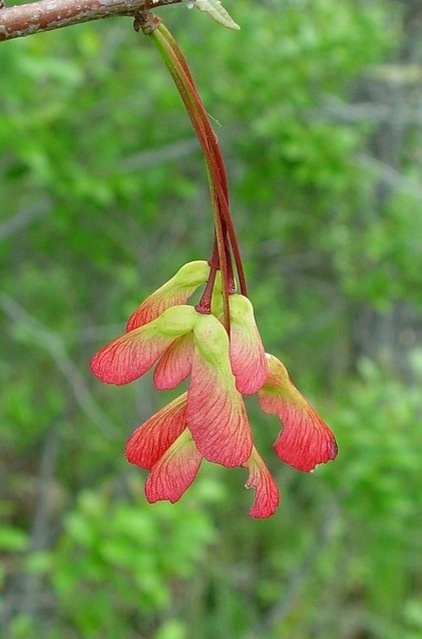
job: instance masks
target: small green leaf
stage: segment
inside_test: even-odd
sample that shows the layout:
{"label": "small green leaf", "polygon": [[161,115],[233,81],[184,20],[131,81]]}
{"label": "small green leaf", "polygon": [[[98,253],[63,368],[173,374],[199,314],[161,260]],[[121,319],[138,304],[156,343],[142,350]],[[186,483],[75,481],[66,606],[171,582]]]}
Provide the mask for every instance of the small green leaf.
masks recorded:
{"label": "small green leaf", "polygon": [[193,5],[201,11],[205,12],[220,24],[230,29],[234,30],[238,30],[241,28],[234,21],[228,13],[224,8],[219,0],[193,0]]}

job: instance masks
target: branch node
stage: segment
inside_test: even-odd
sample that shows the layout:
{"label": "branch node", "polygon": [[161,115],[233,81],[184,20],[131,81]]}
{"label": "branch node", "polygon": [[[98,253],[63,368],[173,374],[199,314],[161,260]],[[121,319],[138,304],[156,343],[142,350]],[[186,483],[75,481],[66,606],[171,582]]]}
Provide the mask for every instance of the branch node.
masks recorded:
{"label": "branch node", "polygon": [[142,31],[145,35],[151,35],[155,29],[162,23],[161,19],[156,16],[149,11],[145,10],[146,11],[141,11],[135,15],[133,27],[136,32]]}

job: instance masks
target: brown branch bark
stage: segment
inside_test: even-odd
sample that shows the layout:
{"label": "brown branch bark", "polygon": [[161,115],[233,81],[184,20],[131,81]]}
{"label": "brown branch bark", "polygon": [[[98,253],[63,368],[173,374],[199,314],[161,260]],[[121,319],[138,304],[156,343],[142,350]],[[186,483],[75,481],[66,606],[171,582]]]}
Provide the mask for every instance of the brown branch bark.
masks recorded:
{"label": "brown branch bark", "polygon": [[5,7],[3,0],[0,0],[0,42],[37,33],[110,17],[123,16],[135,16],[143,11],[158,7],[183,2],[181,0],[42,0],[18,6]]}

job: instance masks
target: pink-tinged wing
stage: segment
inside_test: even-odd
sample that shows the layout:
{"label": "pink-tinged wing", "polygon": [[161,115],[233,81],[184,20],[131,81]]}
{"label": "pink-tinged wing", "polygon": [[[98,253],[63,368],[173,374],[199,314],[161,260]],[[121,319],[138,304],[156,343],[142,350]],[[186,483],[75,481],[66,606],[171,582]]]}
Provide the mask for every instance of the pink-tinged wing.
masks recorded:
{"label": "pink-tinged wing", "polygon": [[179,270],[172,278],[153,293],[134,311],[127,322],[126,331],[132,331],[152,321],[160,315],[167,309],[173,306],[184,304],[200,285],[205,283],[209,274],[209,266],[207,262],[203,261],[195,261],[184,265]]}
{"label": "pink-tinged wing", "polygon": [[235,385],[234,377],[230,367],[228,338],[224,328],[213,315],[203,316],[196,324],[194,330],[195,351],[193,357],[191,378],[189,386],[186,414],[186,422],[199,451],[207,460],[228,467],[240,466],[249,458],[252,448],[252,436],[243,400]]}
{"label": "pink-tinged wing", "polygon": [[158,390],[169,390],[174,388],[186,378],[191,373],[193,352],[193,335],[189,333],[175,340],[163,354],[158,361],[154,371],[153,381]]}
{"label": "pink-tinged wing", "polygon": [[257,392],[265,382],[268,374],[268,365],[262,341],[255,321],[252,304],[246,297],[238,294],[230,295],[230,317],[231,321],[230,336],[230,359],[233,372],[236,378],[236,387],[242,394],[249,395]]}
{"label": "pink-tinged wing", "polygon": [[297,469],[306,472],[310,472],[319,464],[328,462],[336,457],[338,450],[336,441],[332,432],[325,423],[309,405],[301,409],[297,406],[287,403],[278,413],[284,427],[274,445],[274,449],[279,458]]}
{"label": "pink-tinged wing", "polygon": [[90,366],[92,373],[104,383],[120,385],[129,383],[137,379],[146,373],[172,342],[174,338],[161,336],[145,330],[141,328],[121,336],[105,346],[93,356]]}
{"label": "pink-tinged wing", "polygon": [[178,501],[183,494],[190,486],[198,473],[202,458],[195,445],[189,432],[185,430],[155,465],[145,483],[145,492],[147,500],[151,503],[161,500],[168,500],[172,503]]}
{"label": "pink-tinged wing", "polygon": [[268,356],[269,366],[269,374],[266,383],[258,394],[261,408],[265,413],[276,414],[283,424],[283,428],[274,445],[275,452],[281,460],[299,470],[306,472],[310,472],[319,464],[327,462],[335,458],[338,450],[335,438],[332,432],[292,383],[283,364],[273,356]]}
{"label": "pink-tinged wing", "polygon": [[277,510],[280,500],[279,490],[270,472],[262,459],[254,447],[250,458],[243,466],[249,470],[249,475],[245,488],[255,488],[255,498],[254,503],[248,512],[250,516],[256,518],[266,518],[272,516]]}
{"label": "pink-tinged wing", "polygon": [[131,463],[145,469],[150,470],[159,460],[181,434],[185,429],[186,392],[156,413],[135,430],[126,443],[125,452],[127,460]]}
{"label": "pink-tinged wing", "polygon": [[191,331],[195,323],[197,315],[196,311],[190,306],[177,306],[166,310],[161,316],[148,324],[121,336],[104,347],[94,355],[91,361],[91,371],[103,382],[112,384],[121,385],[131,382],[145,374],[175,339]]}

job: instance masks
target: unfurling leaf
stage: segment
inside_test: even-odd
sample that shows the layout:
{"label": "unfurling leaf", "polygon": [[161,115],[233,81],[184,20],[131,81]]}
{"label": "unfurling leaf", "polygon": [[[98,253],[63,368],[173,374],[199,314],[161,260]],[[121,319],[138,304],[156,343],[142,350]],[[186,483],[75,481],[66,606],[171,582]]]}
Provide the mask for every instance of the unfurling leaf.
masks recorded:
{"label": "unfurling leaf", "polygon": [[223,6],[219,0],[193,0],[193,5],[201,11],[205,12],[220,24],[230,29],[234,30],[238,30],[241,28],[234,21]]}

